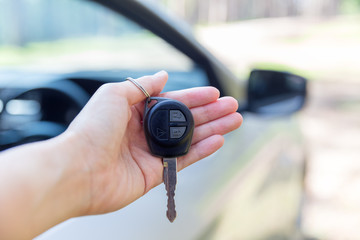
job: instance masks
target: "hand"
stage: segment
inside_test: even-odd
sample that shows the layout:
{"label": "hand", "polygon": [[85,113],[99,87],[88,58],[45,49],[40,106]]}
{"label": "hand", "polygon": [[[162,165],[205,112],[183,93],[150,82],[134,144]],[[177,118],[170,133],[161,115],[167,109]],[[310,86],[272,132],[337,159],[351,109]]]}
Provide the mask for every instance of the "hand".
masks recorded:
{"label": "hand", "polygon": [[[81,149],[83,158],[81,159],[83,168],[87,172],[88,192],[86,199],[84,214],[97,214],[116,210],[122,208],[143,195],[151,189],[162,182],[162,162],[160,158],[152,156],[147,145],[142,124],[145,96],[132,82],[127,82],[104,84],[94,95],[82,111],[70,126],[66,133],[74,134],[76,140],[82,144]],[[192,145],[188,154],[178,159],[178,171],[213,153],[223,145],[224,140],[223,135],[239,127],[242,122],[242,116],[236,112],[238,105],[236,100],[230,97],[219,98],[219,91],[212,87],[203,87],[160,94],[160,96],[179,100],[189,107],[194,117],[195,127]],[[151,96],[158,96],[165,85],[168,77],[166,72],[162,71],[155,75],[139,78],[138,82],[148,91]]]}
{"label": "hand", "polygon": [[[49,228],[72,217],[109,212],[122,208],[143,195],[161,182],[163,168],[161,159],[150,154],[143,131],[142,123],[145,95],[131,82],[127,82],[106,84],[98,90],[64,133],[55,138],[45,141],[22,145],[0,153],[0,239],[30,239]],[[223,135],[239,127],[242,121],[241,115],[235,112],[237,108],[237,102],[231,97],[219,98],[218,90],[210,86],[160,94],[160,96],[176,99],[186,104],[192,111],[195,122],[195,129],[191,148],[188,154],[178,159],[179,170],[213,153],[223,145]],[[152,96],[158,96],[168,79],[165,71],[152,76],[143,77],[137,80]]]}

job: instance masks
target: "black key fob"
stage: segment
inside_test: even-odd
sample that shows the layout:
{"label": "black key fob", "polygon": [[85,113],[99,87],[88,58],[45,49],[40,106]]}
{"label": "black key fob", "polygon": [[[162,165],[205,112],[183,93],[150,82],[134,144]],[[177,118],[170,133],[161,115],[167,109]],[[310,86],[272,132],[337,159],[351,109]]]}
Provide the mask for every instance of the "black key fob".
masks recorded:
{"label": "black key fob", "polygon": [[[144,123],[144,129],[147,142],[152,154],[164,158],[176,157],[185,155],[189,150],[191,143],[194,130],[194,121],[191,112],[187,106],[176,100],[166,98],[152,97],[145,102]],[[149,108],[149,104],[153,101],[157,102]]]}

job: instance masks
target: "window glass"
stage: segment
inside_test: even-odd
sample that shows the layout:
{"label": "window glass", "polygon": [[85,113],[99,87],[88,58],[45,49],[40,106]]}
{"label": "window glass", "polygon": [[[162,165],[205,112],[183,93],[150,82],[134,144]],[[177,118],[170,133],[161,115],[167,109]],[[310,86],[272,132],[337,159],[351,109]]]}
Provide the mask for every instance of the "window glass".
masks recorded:
{"label": "window glass", "polygon": [[59,73],[64,73],[94,70],[126,70],[131,72],[142,71],[153,71],[163,69],[174,72],[195,72],[204,79],[205,75],[201,71],[197,71],[191,60],[158,37],[116,13],[91,1],[73,0],[0,0],[0,71],[25,71]]}

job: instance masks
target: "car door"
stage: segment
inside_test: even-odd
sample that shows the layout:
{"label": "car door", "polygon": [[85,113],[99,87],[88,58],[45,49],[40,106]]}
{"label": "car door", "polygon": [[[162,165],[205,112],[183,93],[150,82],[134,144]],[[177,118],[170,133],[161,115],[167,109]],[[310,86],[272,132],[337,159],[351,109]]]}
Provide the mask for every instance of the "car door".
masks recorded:
{"label": "car door", "polygon": [[[216,153],[179,173],[176,194],[176,205],[178,216],[174,223],[170,224],[166,217],[166,193],[163,185],[158,186],[140,199],[123,209],[109,214],[71,219],[49,230],[35,239],[45,239],[266,239],[292,235],[296,226],[299,203],[301,199],[303,154],[300,135],[298,131],[296,118],[292,116],[276,117],[245,113],[243,127],[225,136],[225,146]],[[101,3],[77,0],[49,1],[44,5],[45,0],[33,1],[27,0],[28,16],[47,10],[44,14],[49,29],[60,29],[46,36],[46,47],[39,41],[36,51],[41,51],[27,64],[1,67],[5,77],[29,84],[35,73],[44,72],[41,83],[52,81],[54,77],[69,80],[91,94],[95,90],[90,86],[92,82],[100,83],[124,80],[128,75],[134,78],[164,69],[169,72],[169,80],[164,91],[168,91],[208,85],[218,87],[224,95],[233,95],[242,105],[246,100],[246,84],[232,76],[218,60],[204,50],[195,55],[191,50],[204,48],[186,33],[182,37],[189,45],[182,45],[175,32],[170,31],[166,37],[155,29],[160,29],[154,19],[147,19],[143,25],[154,31],[157,35],[128,19],[132,14],[120,7],[125,5],[120,1],[97,1]],[[136,6],[144,7],[161,18],[164,13],[156,7],[138,2]],[[31,21],[34,30],[42,27],[44,23],[40,19]],[[62,51],[48,54],[59,47]],[[127,17],[119,15],[121,9]],[[12,87],[8,80],[6,87]],[[131,9],[136,13],[139,9]],[[33,36],[29,39],[38,39]]]}

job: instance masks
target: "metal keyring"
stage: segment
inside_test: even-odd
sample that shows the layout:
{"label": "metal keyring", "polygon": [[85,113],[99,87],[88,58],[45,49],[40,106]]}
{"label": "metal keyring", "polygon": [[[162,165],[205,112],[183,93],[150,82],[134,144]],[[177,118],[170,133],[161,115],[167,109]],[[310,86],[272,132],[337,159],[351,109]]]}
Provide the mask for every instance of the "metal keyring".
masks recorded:
{"label": "metal keyring", "polygon": [[147,98],[150,98],[150,94],[144,89],[146,88],[144,88],[134,79],[130,77],[127,77],[126,80],[130,81],[135,85],[144,93]]}

